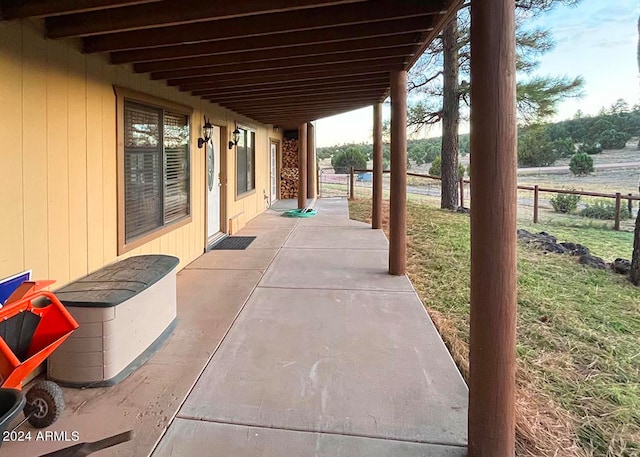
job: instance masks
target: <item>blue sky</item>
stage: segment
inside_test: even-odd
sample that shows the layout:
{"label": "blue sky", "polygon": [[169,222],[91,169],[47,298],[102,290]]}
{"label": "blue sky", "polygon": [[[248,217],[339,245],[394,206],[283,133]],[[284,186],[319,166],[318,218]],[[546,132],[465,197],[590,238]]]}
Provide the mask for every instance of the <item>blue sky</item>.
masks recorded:
{"label": "blue sky", "polygon": [[[560,6],[550,12],[533,19],[527,24],[550,29],[556,42],[555,49],[541,57],[536,73],[541,75],[570,76],[582,75],[585,79],[584,96],[579,99],[571,99],[559,104],[557,119],[571,118],[578,109],[588,114],[596,114],[602,106],[609,106],[619,98],[627,100],[630,105],[640,102],[640,83],[636,61],[637,23],[640,6],[639,0],[582,0],[577,7]],[[323,146],[353,142],[371,142],[372,108],[364,109],[317,121],[317,144]],[[439,135],[438,131],[432,128],[431,135]]]}

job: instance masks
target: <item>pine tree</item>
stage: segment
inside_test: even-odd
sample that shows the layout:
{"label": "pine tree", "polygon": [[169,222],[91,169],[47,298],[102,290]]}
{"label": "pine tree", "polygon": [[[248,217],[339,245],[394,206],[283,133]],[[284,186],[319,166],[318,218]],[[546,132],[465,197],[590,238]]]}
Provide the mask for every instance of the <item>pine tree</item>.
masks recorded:
{"label": "pine tree", "polygon": [[[441,37],[432,44],[411,73],[408,91],[423,95],[422,100],[409,106],[408,124],[417,131],[424,127],[442,122],[442,177],[441,208],[455,209],[458,200],[456,180],[458,149],[459,112],[461,100],[469,105],[469,83],[464,79],[459,82],[460,75],[468,80],[470,69],[470,33],[469,4],[465,4],[459,13],[445,28]],[[578,94],[584,82],[581,78],[535,77],[518,84],[517,90],[519,115],[524,123],[537,122],[554,114],[557,103],[564,98]],[[544,30],[529,31],[519,27],[516,38],[518,53],[517,70],[526,73],[533,71],[537,65],[537,57],[554,46],[549,32]],[[556,4],[575,4],[580,0],[516,0],[516,6],[519,12],[519,26],[531,15],[552,9]]]}

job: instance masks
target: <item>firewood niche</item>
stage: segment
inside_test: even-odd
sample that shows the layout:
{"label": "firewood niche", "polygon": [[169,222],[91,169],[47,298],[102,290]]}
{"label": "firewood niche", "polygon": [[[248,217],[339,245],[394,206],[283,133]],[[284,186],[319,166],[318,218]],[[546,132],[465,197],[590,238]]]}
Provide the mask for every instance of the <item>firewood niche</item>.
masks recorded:
{"label": "firewood niche", "polygon": [[298,195],[298,182],[299,178],[298,159],[298,143],[297,139],[284,138],[282,146],[282,158],[281,181],[281,186],[280,193],[281,199],[295,199]]}

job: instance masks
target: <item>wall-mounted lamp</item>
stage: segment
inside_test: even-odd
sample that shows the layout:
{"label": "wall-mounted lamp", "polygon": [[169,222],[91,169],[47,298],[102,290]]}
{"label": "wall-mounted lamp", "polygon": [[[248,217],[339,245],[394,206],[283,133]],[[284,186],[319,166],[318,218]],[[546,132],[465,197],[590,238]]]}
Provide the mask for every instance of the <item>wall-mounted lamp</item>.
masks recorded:
{"label": "wall-mounted lamp", "polygon": [[204,144],[208,143],[211,138],[213,131],[213,126],[208,119],[204,115],[204,119],[203,134],[204,138],[198,138],[198,148],[202,148]]}
{"label": "wall-mounted lamp", "polygon": [[279,129],[280,130],[278,126],[273,126],[273,132],[275,133],[279,133]]}
{"label": "wall-mounted lamp", "polygon": [[234,131],[232,133],[232,141],[229,141],[228,145],[229,147],[229,149],[231,149],[238,144],[240,137],[240,132],[238,128],[236,127]]}

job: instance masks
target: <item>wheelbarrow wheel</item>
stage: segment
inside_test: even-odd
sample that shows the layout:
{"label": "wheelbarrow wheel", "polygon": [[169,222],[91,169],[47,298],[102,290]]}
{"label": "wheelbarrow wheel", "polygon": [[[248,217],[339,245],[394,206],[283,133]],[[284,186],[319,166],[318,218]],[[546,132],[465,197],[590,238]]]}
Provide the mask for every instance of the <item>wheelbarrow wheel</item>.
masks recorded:
{"label": "wheelbarrow wheel", "polygon": [[57,384],[51,381],[39,381],[26,393],[26,405],[24,411],[29,423],[36,428],[44,428],[53,424],[60,416],[64,408],[64,399],[62,390]]}

